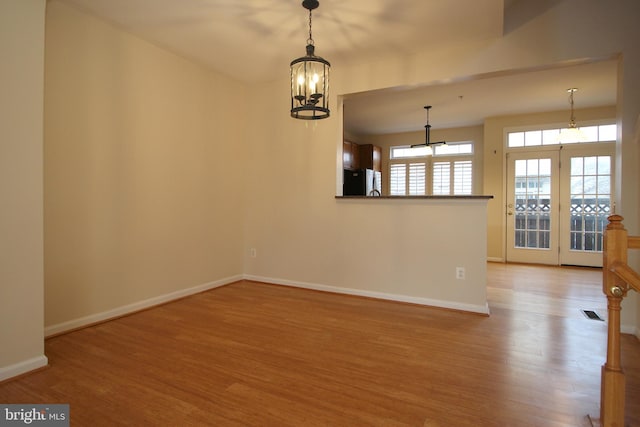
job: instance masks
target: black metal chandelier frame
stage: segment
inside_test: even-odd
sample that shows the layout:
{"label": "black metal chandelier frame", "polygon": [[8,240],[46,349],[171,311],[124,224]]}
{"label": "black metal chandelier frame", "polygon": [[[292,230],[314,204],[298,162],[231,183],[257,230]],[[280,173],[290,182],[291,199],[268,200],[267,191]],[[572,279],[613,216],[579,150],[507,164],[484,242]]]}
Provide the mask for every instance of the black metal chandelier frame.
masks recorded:
{"label": "black metal chandelier frame", "polygon": [[292,61],[290,65],[291,77],[291,116],[297,119],[312,120],[324,119],[330,116],[330,112],[328,104],[329,79],[330,63],[323,58],[315,55],[315,48],[312,33],[312,11],[319,6],[319,0],[304,0],[301,5],[309,11],[309,36],[306,47],[306,55]]}
{"label": "black metal chandelier frame", "polygon": [[429,112],[432,106],[428,105],[423,107],[427,112],[427,124],[423,127],[425,127],[425,143],[413,144],[409,147],[413,148],[423,146],[429,147],[446,144],[446,141],[430,142],[430,134],[431,126],[429,122]]}

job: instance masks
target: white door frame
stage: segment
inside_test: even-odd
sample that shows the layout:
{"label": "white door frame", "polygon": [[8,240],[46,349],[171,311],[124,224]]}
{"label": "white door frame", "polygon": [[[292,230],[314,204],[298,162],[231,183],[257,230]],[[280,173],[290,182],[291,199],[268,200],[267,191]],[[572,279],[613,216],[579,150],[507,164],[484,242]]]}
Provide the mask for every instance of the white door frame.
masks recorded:
{"label": "white door frame", "polygon": [[[559,147],[537,149],[533,151],[511,151],[506,154],[506,184],[505,211],[506,237],[505,258],[507,262],[516,262],[558,265],[559,260]],[[539,203],[530,210],[526,207],[532,198],[525,199],[525,207],[517,205],[515,194],[515,165],[517,160],[532,161],[536,159],[549,159],[549,188],[544,192],[548,192],[548,211],[541,208]],[[528,247],[529,241],[520,246],[515,245],[516,237],[520,238],[525,235],[539,240],[544,235],[548,242],[544,248]],[[548,220],[549,224],[548,230],[543,228],[538,231],[525,231],[519,230],[517,236],[515,229],[516,222],[525,223],[527,230],[533,222],[539,224],[536,226],[544,227],[542,219]],[[537,186],[543,179],[546,183],[546,177],[539,180],[527,180],[525,185],[532,185],[542,191]],[[532,211],[536,214],[531,215]]]}

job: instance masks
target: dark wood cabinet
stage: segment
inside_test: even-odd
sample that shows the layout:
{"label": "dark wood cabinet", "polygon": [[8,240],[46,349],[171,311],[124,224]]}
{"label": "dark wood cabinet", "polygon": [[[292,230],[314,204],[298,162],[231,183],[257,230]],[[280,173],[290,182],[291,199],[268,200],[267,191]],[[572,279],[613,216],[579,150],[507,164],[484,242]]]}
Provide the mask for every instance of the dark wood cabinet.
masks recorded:
{"label": "dark wood cabinet", "polygon": [[348,170],[363,169],[372,169],[375,171],[381,171],[381,151],[380,147],[370,144],[364,144],[360,145],[346,140],[343,143],[343,168]]}
{"label": "dark wood cabinet", "polygon": [[359,145],[360,163],[360,168],[365,169],[372,169],[375,171],[381,171],[381,148],[377,146],[370,144]]}
{"label": "dark wood cabinet", "polygon": [[343,141],[343,168],[346,169],[352,170],[360,168],[360,154],[359,145],[349,141]]}

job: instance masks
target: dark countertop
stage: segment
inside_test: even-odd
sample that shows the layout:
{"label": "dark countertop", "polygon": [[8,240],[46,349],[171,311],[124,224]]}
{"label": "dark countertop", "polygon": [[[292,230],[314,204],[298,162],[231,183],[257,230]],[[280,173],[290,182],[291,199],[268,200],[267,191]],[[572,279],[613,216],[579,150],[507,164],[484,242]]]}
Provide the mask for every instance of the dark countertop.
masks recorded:
{"label": "dark countertop", "polygon": [[493,198],[493,195],[426,195],[424,196],[335,196],[336,199],[345,199],[349,200],[358,199],[390,199],[407,200],[405,199],[414,200],[418,200],[422,199],[429,200],[481,200],[485,199],[488,200]]}

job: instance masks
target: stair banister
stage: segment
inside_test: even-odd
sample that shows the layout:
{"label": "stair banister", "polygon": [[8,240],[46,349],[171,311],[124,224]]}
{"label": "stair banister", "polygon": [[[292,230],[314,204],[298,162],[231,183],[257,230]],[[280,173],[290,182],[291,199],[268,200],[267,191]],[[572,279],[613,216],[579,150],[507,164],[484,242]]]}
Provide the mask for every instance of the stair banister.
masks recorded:
{"label": "stair banister", "polygon": [[609,222],[604,233],[603,244],[603,293],[607,296],[608,318],[607,356],[601,372],[601,390],[600,425],[604,427],[624,427],[625,379],[621,364],[620,321],[621,302],[630,289],[640,292],[640,275],[627,264],[627,257],[628,249],[640,249],[640,236],[629,236],[622,223],[623,217],[615,214],[608,217]]}

